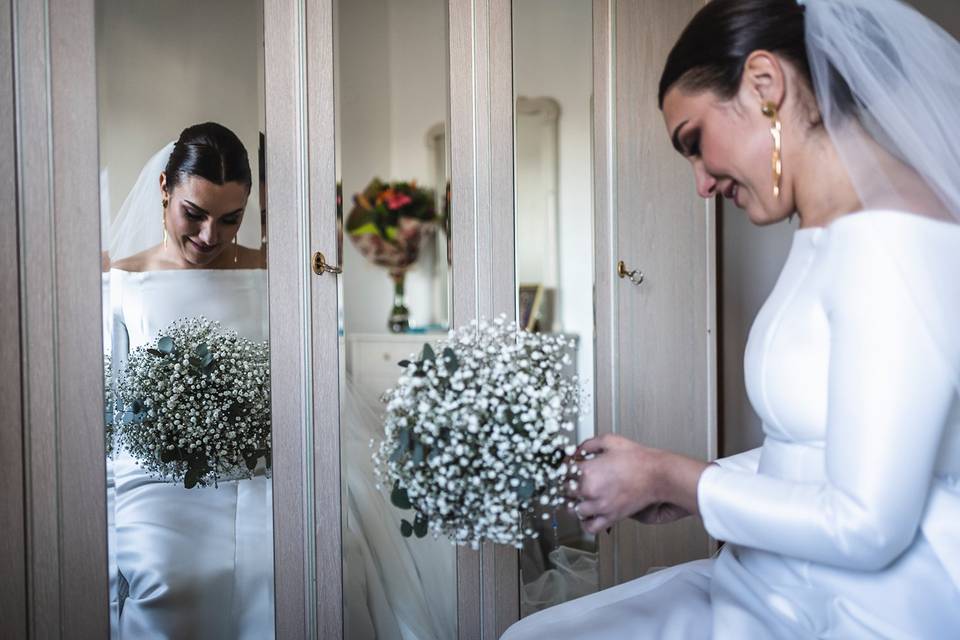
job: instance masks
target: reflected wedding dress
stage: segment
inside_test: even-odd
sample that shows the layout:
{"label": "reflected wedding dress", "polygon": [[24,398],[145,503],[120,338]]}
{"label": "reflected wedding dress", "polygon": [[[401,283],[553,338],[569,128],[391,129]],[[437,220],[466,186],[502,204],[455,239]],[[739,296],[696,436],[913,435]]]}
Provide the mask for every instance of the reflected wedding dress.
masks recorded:
{"label": "reflected wedding dress", "polygon": [[[251,479],[220,481],[218,487],[187,488],[150,477],[122,450],[111,463],[114,489],[114,550],[110,554],[119,574],[110,580],[127,586],[116,589],[114,636],[122,640],[169,639],[266,639],[274,635],[272,511],[271,481],[261,473]],[[268,338],[267,277],[265,270],[241,269],[233,270],[175,270],[134,273],[117,270],[110,271],[110,293],[113,318],[112,337],[114,357],[151,342],[162,330],[180,318],[204,316],[250,340],[264,341]]]}
{"label": "reflected wedding dress", "polygon": [[[727,542],[715,558],[679,565],[528,617],[510,628],[503,639],[594,638],[943,638],[960,631],[960,397],[953,384],[960,354],[960,227],[894,211],[869,211],[843,217],[827,227],[798,230],[779,280],[751,330],[744,360],[748,395],[764,426],[764,446],[708,466],[698,485],[698,501],[705,527],[713,537]],[[933,286],[939,306],[918,316],[915,295]],[[929,322],[955,328],[947,344],[930,340]]]}
{"label": "reflected wedding dress", "polygon": [[[261,474],[254,478],[220,482],[218,487],[187,488],[150,477],[122,450],[108,464],[108,479],[113,637],[121,639],[267,639],[274,635],[272,504],[271,481]],[[404,513],[391,506],[385,492],[376,488],[369,439],[382,437],[382,423],[376,408],[359,399],[348,381],[343,410],[344,454],[343,464],[347,487],[345,510],[345,617],[349,638],[359,640],[442,640],[456,636],[456,601],[455,552],[446,540],[402,538],[398,524]],[[124,354],[153,340],[165,328],[180,318],[203,316],[248,339],[262,341],[268,338],[267,271],[239,269],[235,270],[178,270],[132,273],[113,269],[106,279],[112,320],[104,330],[114,354]]]}

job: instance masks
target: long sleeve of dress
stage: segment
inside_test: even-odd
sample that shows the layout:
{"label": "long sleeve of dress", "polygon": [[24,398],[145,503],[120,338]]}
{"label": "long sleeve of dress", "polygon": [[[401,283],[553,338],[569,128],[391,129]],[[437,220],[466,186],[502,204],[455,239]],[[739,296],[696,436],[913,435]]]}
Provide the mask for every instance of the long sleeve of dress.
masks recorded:
{"label": "long sleeve of dress", "polygon": [[761,446],[743,452],[715,460],[714,463],[724,469],[740,471],[753,474],[757,472],[762,450]]}
{"label": "long sleeve of dress", "polygon": [[[941,310],[919,309],[912,282],[890,256],[889,236],[881,236],[878,229],[857,221],[831,230],[829,253],[831,277],[821,297],[829,326],[829,352],[827,417],[824,450],[824,482],[803,484],[761,473],[755,474],[712,464],[703,472],[698,488],[698,503],[707,531],[716,538],[737,544],[847,568],[870,570],[885,567],[908,547],[916,535],[928,496],[947,417],[956,396],[955,375],[960,339],[946,340],[932,335],[929,313],[956,314],[957,304],[948,303]],[[934,322],[960,328],[960,317],[934,318]],[[799,387],[812,382],[799,379],[791,381]]]}

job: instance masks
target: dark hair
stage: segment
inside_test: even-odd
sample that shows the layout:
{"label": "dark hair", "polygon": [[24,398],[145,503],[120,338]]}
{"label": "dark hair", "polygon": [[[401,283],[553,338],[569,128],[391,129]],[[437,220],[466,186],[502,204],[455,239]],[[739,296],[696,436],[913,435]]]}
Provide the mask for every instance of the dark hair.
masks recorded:
{"label": "dark hair", "polygon": [[698,12],[684,30],[668,56],[659,86],[659,105],[662,110],[665,94],[678,82],[686,89],[694,91],[711,90],[723,99],[731,99],[738,91],[746,60],[755,50],[766,50],[784,57],[801,72],[810,84],[810,71],[805,42],[804,9],[794,0],[712,0]]}
{"label": "dark hair", "polygon": [[234,181],[251,188],[251,173],[247,152],[239,138],[228,128],[213,121],[190,126],[182,131],[172,151],[165,168],[167,191],[171,191],[186,177],[197,176],[219,185]]}

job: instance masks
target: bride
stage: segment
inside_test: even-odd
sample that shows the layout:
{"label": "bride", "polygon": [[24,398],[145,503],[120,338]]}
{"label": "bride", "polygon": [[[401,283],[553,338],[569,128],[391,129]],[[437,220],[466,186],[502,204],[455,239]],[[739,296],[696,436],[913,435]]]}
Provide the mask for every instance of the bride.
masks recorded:
{"label": "bride", "polygon": [[[191,126],[150,160],[118,214],[111,233],[110,305],[112,316],[112,351],[115,369],[129,351],[151,342],[161,330],[180,318],[203,316],[250,340],[263,341],[268,337],[267,282],[263,253],[237,244],[236,239],[251,186],[251,172],[245,148],[234,133],[215,122]],[[128,453],[119,451],[109,467],[113,490],[111,577],[114,604],[113,635],[120,638],[263,638],[273,637],[273,609],[271,481],[261,472],[251,479],[218,482],[220,486],[189,489],[148,476]]]}
{"label": "bride", "polygon": [[[110,229],[109,314],[106,343],[111,345],[115,372],[131,349],[150,343],[162,329],[180,318],[204,316],[252,341],[268,340],[268,294],[264,252],[237,245],[237,236],[250,191],[251,173],[246,151],[234,132],[214,122],[187,127],[176,141],[157,152],[145,166]],[[129,454],[121,450],[108,464],[109,543],[113,638],[164,638],[271,638],[274,634],[272,502],[271,481],[262,472],[252,479],[220,481],[217,487],[186,488],[149,477]],[[455,571],[448,543],[431,539],[404,539],[399,531],[399,513],[376,486],[368,443],[383,434],[377,409],[358,397],[349,381],[345,385],[343,455],[347,494],[344,506],[345,620],[351,639],[442,640],[455,636]]]}
{"label": "bride", "polygon": [[713,0],[694,17],[670,53],[661,81],[660,104],[673,146],[691,162],[700,196],[731,198],[755,224],[770,224],[798,214],[801,224],[776,286],[755,320],[744,357],[748,394],[764,425],[763,447],[709,464],[609,435],[582,443],[582,476],[569,487],[585,529],[598,533],[628,515],[651,525],[695,514],[714,538],[727,542],[714,558],[676,566],[526,618],[510,628],[502,638],[786,638],[943,637],[960,627],[960,202],[960,136],[955,122],[960,95],[960,43],[898,0]]}

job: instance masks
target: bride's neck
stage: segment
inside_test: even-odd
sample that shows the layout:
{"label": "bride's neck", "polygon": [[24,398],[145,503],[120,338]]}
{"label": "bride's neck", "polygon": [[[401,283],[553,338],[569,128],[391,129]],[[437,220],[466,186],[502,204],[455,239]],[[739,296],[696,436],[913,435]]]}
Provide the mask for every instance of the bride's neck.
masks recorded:
{"label": "bride's neck", "polygon": [[826,133],[822,130],[816,134],[812,134],[808,144],[803,144],[803,154],[796,159],[799,171],[795,174],[794,191],[801,228],[818,227],[826,226],[839,217],[862,209],[862,204],[845,167]]}

